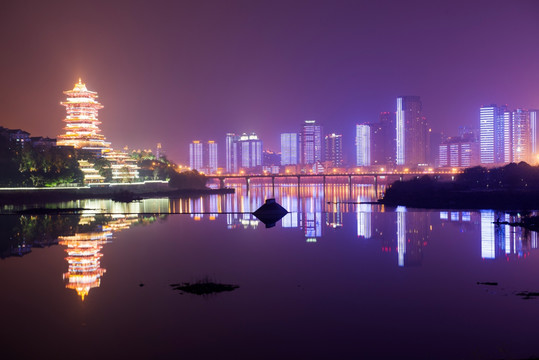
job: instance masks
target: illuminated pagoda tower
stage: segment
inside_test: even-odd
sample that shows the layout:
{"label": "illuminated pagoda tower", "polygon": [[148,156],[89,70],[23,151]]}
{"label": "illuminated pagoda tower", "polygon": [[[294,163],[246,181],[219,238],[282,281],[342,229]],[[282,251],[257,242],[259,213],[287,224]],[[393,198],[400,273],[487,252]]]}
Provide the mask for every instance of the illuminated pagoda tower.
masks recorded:
{"label": "illuminated pagoda tower", "polygon": [[79,82],[75,84],[74,89],[62,92],[67,95],[67,100],[60,104],[66,107],[67,115],[63,121],[67,124],[64,129],[66,133],[58,136],[57,145],[62,146],[71,146],[78,149],[83,149],[91,151],[100,156],[105,152],[109,151],[110,143],[106,142],[104,135],[100,134],[99,124],[102,124],[98,119],[98,112],[103,106],[96,100],[98,96],[96,92],[89,91],[79,77]]}

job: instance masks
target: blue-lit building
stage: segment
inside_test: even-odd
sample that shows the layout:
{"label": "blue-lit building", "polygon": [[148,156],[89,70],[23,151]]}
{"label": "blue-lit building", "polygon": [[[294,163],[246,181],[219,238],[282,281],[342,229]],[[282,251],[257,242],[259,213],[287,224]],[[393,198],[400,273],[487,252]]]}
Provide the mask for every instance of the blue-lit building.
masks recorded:
{"label": "blue-lit building", "polygon": [[369,125],[363,124],[361,125],[356,125],[356,137],[355,141],[356,149],[356,166],[371,166],[371,129]]}
{"label": "blue-lit building", "polygon": [[304,123],[301,136],[301,164],[312,164],[323,161],[322,138],[322,127],[319,125],[317,125],[315,120],[306,120]]}
{"label": "blue-lit building", "polygon": [[506,106],[499,107],[496,105],[492,105],[480,108],[480,159],[482,164],[501,164],[511,162],[511,133],[510,114],[507,110]]}
{"label": "blue-lit building", "polygon": [[216,172],[218,167],[218,162],[217,143],[211,140],[206,143],[202,143],[201,141],[196,140],[189,144],[189,160],[190,168],[202,172],[209,174]]}
{"label": "blue-lit building", "polygon": [[203,143],[197,140],[196,140],[189,144],[189,160],[190,168],[198,171],[202,171],[203,169]]}
{"label": "blue-lit building", "polygon": [[254,169],[255,167],[262,166],[262,142],[254,132],[249,135],[245,133],[238,138],[237,143],[238,151],[240,168],[247,170],[250,169]]}
{"label": "blue-lit building", "polygon": [[299,148],[300,148],[299,143],[299,137],[297,133],[281,133],[281,165],[297,165],[299,162],[299,153],[300,155]]}
{"label": "blue-lit building", "polygon": [[237,142],[240,137],[233,133],[227,133],[225,140],[225,169],[226,173],[230,173],[234,174],[238,173],[239,169],[238,156],[238,147]]}

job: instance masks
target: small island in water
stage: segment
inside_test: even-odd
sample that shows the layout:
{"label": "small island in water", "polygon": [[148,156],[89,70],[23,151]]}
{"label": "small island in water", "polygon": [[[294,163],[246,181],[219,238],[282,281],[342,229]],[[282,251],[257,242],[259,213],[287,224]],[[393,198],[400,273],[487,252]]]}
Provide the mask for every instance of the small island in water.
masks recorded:
{"label": "small island in water", "polygon": [[404,206],[416,208],[443,209],[459,208],[466,209],[527,210],[539,210],[539,166],[532,166],[524,162],[516,164],[512,163],[502,167],[492,168],[487,168],[479,166],[465,169],[463,173],[457,175],[453,181],[439,181],[427,175],[412,180],[395,182],[387,189],[383,198],[378,202],[391,206]]}

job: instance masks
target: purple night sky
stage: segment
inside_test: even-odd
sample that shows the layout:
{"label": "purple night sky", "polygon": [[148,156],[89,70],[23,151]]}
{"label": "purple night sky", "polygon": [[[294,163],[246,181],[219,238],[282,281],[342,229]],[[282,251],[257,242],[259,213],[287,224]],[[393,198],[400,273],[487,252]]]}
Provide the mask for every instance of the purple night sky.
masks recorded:
{"label": "purple night sky", "polygon": [[478,107],[491,103],[506,104],[511,108],[539,108],[539,1],[262,1],[258,0],[176,1],[33,1],[3,0],[0,5],[1,69],[0,126],[25,129],[33,135],[56,136],[62,132],[65,109],[58,103],[65,98],[61,91],[71,89],[80,75],[90,90],[98,92],[104,109],[100,111],[101,129],[114,147],[153,148],[160,141],[172,161],[186,162],[188,143],[193,140],[216,140],[223,154],[225,132],[256,132],[264,142],[264,148],[279,151],[279,133],[298,132],[304,119],[315,119],[323,125],[325,132],[344,133],[346,147],[352,148],[354,124],[377,121],[379,111],[395,111],[395,98],[400,95],[418,95],[422,97],[424,114],[434,130],[451,135],[462,125],[478,126]]}

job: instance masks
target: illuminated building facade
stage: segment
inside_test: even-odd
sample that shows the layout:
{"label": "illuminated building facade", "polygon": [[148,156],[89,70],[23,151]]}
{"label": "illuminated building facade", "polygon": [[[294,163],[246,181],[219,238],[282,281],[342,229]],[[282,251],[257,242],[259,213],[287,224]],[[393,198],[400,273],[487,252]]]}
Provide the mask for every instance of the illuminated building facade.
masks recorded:
{"label": "illuminated building facade", "polygon": [[356,125],[356,138],[355,142],[356,148],[356,166],[370,166],[371,164],[371,129],[369,125],[363,124],[361,125]]}
{"label": "illuminated building facade", "polygon": [[468,133],[462,136],[449,138],[439,145],[438,160],[438,167],[467,167],[474,166],[479,164],[479,144],[476,140],[474,134]]}
{"label": "illuminated building facade", "polygon": [[239,137],[233,133],[227,133],[225,141],[225,160],[226,164],[225,169],[227,173],[231,173],[236,174],[239,172],[238,153],[238,141]]}
{"label": "illuminated building facade", "polygon": [[429,147],[428,140],[428,128],[426,120],[422,115],[422,104],[419,96],[404,96],[397,98],[396,127],[396,164],[400,165],[415,166],[427,163],[427,156]]}
{"label": "illuminated building facade", "polygon": [[108,151],[111,143],[106,142],[104,136],[100,133],[99,124],[101,123],[98,119],[98,110],[104,107],[97,101],[97,93],[87,89],[84,83],[79,78],[79,82],[74,86],[73,90],[63,91],[67,96],[66,101],[60,103],[66,107],[67,115],[63,121],[66,123],[65,130],[65,134],[58,136],[57,146],[71,146],[78,149],[83,149],[91,151],[99,156]]}
{"label": "illuminated building facade", "polygon": [[206,143],[202,143],[201,141],[196,140],[189,144],[189,160],[190,168],[207,174],[212,174],[217,172],[218,164],[218,145],[215,141],[211,140]]}
{"label": "illuminated building facade", "polygon": [[522,109],[517,109],[512,112],[511,120],[512,154],[512,162],[518,163],[522,161],[530,163],[532,159],[532,140],[533,134],[531,130],[530,116],[530,112]]}
{"label": "illuminated building facade", "polygon": [[343,166],[343,150],[342,135],[334,134],[329,135],[325,136],[325,161],[331,162],[331,166],[335,167],[339,167]]}
{"label": "illuminated building facade", "polygon": [[126,152],[120,151],[109,151],[103,156],[111,163],[112,177],[112,182],[117,183],[128,183],[136,181],[139,177],[139,171],[140,169],[137,164],[137,161],[133,158]]}
{"label": "illuminated building facade", "polygon": [[203,167],[203,143],[197,140],[196,140],[189,144],[189,160],[190,168],[198,171],[202,171]]}
{"label": "illuminated building facade", "polygon": [[372,143],[371,147],[372,159],[371,163],[374,165],[378,164],[385,165],[395,164],[396,148],[396,127],[395,112],[381,112],[379,116],[379,130],[376,131],[372,131]]}
{"label": "illuminated building facade", "polygon": [[480,160],[482,164],[500,164],[510,162],[511,157],[510,150],[510,143],[511,139],[510,132],[510,115],[505,106],[499,107],[496,105],[492,105],[480,108]]}
{"label": "illuminated building facade", "polygon": [[254,132],[249,135],[245,133],[239,137],[237,141],[237,145],[239,160],[240,167],[247,170],[262,166],[262,142]]}
{"label": "illuminated building facade", "polygon": [[79,166],[84,175],[84,182],[85,184],[96,183],[103,183],[105,179],[104,177],[100,175],[99,171],[95,169],[93,164],[88,162],[87,160],[78,160]]}
{"label": "illuminated building facade", "polygon": [[215,141],[209,140],[206,145],[207,149],[207,173],[212,174],[217,172],[218,164],[218,145]]}
{"label": "illuminated building facade", "polygon": [[299,162],[299,137],[297,133],[281,133],[281,165],[297,165]]}
{"label": "illuminated building facade", "polygon": [[314,164],[323,160],[322,157],[323,153],[322,148],[322,127],[319,125],[317,125],[315,120],[306,120],[304,123],[301,135],[301,164]]}
{"label": "illuminated building facade", "polygon": [[531,154],[532,158],[531,163],[536,164],[538,161],[539,150],[538,145],[538,129],[537,116],[539,111],[537,110],[530,110],[529,113],[530,118],[530,122],[531,142],[530,140]]}
{"label": "illuminated building facade", "polygon": [[537,111],[529,110],[517,109],[513,111],[508,111],[506,106],[499,107],[495,105],[480,108],[480,132],[481,154],[481,163],[497,165],[512,162],[519,162],[524,161],[530,163],[536,162],[537,144]]}

